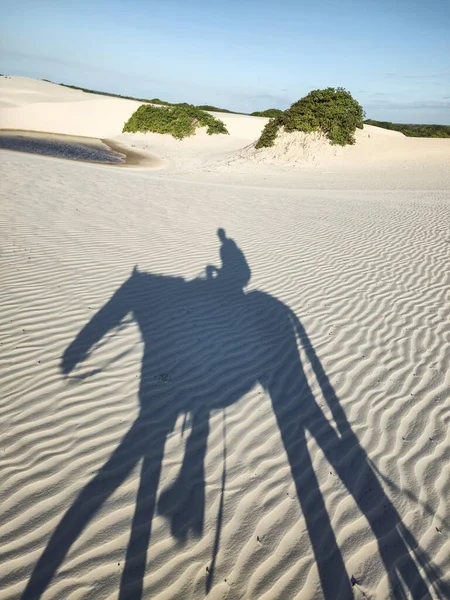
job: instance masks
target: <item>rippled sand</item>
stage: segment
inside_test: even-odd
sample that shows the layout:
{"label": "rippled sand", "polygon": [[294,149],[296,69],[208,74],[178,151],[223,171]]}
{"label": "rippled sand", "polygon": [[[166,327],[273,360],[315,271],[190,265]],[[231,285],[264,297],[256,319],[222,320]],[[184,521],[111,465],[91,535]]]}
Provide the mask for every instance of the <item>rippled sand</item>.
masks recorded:
{"label": "rippled sand", "polygon": [[[0,598],[273,598],[317,599],[449,597],[450,398],[449,192],[430,178],[429,189],[389,189],[389,174],[379,188],[323,189],[324,181],[283,179],[256,182],[236,171],[227,185],[224,172],[185,174],[169,171],[124,170],[2,151],[0,234],[0,353],[1,501]],[[358,186],[358,175],[346,175],[346,186]]]}

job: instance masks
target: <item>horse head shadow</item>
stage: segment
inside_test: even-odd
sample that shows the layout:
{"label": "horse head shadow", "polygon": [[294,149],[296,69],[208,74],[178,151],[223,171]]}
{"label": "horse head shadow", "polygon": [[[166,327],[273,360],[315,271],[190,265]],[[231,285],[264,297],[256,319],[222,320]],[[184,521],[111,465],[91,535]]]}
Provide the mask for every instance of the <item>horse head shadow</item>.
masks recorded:
{"label": "horse head shadow", "polygon": [[[75,541],[102,505],[140,462],[139,486],[119,594],[120,600],[141,598],[153,517],[156,512],[169,519],[172,534],[182,541],[190,533],[202,536],[205,519],[205,480],[204,467],[211,412],[232,405],[256,385],[261,384],[270,396],[314,554],[325,600],[353,598],[353,589],[325,505],[306,445],[306,431],[313,435],[328,461],[364,515],[378,543],[380,556],[391,582],[392,598],[404,598],[405,589],[415,598],[428,598],[428,585],[434,585],[439,593],[446,594],[439,575],[402,522],[398,513],[384,492],[366,454],[352,430],[330,382],[301,322],[291,309],[266,292],[244,290],[252,275],[245,256],[233,240],[220,228],[218,235],[221,242],[221,267],[207,266],[206,277],[192,280],[144,273],[134,269],[131,275],[84,327],[63,353],[61,371],[67,376],[82,361],[87,359],[98,342],[130,313],[139,327],[143,343],[138,416],[107,462],[81,492],[57,526],[37,564],[22,596],[23,600],[40,598]],[[166,441],[181,414],[190,419],[190,431],[178,477],[169,489],[157,494]],[[326,419],[309,386],[299,354],[299,345],[303,349],[334,419],[334,428]],[[222,497],[211,563],[205,582],[206,592],[211,589],[220,537],[226,472],[223,468]],[[428,584],[420,573],[417,561],[425,572]]]}

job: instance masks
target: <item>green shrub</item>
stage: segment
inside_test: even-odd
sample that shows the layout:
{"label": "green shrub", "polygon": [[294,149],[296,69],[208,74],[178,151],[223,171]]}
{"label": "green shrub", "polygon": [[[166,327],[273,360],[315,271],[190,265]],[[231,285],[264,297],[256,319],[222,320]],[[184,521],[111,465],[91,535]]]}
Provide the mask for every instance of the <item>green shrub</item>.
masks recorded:
{"label": "green shrub", "polygon": [[364,110],[349,92],[342,88],[330,88],[311,91],[308,95],[296,102],[279,116],[268,122],[256,144],[256,148],[268,147],[273,146],[278,132],[282,126],[286,132],[300,131],[308,133],[319,131],[323,132],[333,145],[341,145],[354,144],[354,135],[356,128],[363,128]]}
{"label": "green shrub", "polygon": [[276,118],[270,120],[265,126],[262,132],[260,137],[257,141],[255,145],[257,149],[265,147],[269,147],[273,146],[278,132],[279,127],[281,127],[280,120],[282,118]]}
{"label": "green shrub", "polygon": [[262,111],[258,111],[254,112],[249,116],[256,116],[270,118],[275,118],[280,117],[283,115],[283,111],[280,109],[272,108]]}
{"label": "green shrub", "polygon": [[148,131],[156,133],[166,134],[167,133],[180,140],[186,137],[193,135],[197,127],[206,127],[208,135],[217,134],[229,134],[223,122],[209,114],[192,105],[184,104],[185,105],[165,106],[156,107],[149,105],[143,105],[138,108],[124,125],[123,132],[144,132]]}

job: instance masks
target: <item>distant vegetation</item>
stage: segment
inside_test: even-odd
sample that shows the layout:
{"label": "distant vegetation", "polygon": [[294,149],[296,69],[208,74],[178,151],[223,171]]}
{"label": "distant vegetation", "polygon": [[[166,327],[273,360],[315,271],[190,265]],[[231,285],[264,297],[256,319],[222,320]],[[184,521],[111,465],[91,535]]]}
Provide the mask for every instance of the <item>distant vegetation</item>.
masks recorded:
{"label": "distant vegetation", "polygon": [[[187,103],[172,103],[156,98],[151,99],[134,97],[88,89],[82,87],[60,83],[58,85],[82,91],[87,93],[132,100],[166,106],[193,106]],[[226,109],[224,109],[209,105],[200,105],[196,107],[202,110],[226,113],[235,114],[246,114],[244,113],[240,113]],[[50,80],[43,79],[43,81],[48,81]]]}
{"label": "distant vegetation", "polygon": [[198,127],[206,127],[208,135],[217,134],[229,134],[223,122],[204,111],[192,105],[185,105],[165,106],[157,107],[147,104],[139,107],[124,125],[123,132],[151,132],[165,134],[170,134],[174,137],[181,140],[186,137],[193,135]]}
{"label": "distant vegetation", "polygon": [[275,118],[280,117],[282,116],[284,111],[280,110],[282,109],[271,108],[263,111],[258,111],[251,113],[251,116],[256,116],[270,118]]}
{"label": "distant vegetation", "polygon": [[371,125],[390,130],[398,131],[409,137],[445,138],[450,138],[450,126],[443,125],[411,124],[399,124],[388,122],[368,119],[363,122],[366,124]]}
{"label": "distant vegetation", "polygon": [[[93,90],[63,83],[59,83],[58,85],[82,91],[86,93],[101,95],[111,97],[115,97],[124,99],[135,100],[143,102],[153,102],[153,100],[128,96],[112,93],[104,92],[96,90]],[[158,102],[163,103],[163,100]],[[154,99],[157,101],[159,99]],[[49,80],[44,80],[47,81]]]}
{"label": "distant vegetation", "polygon": [[255,147],[260,148],[273,146],[280,127],[287,132],[300,131],[308,133],[319,131],[323,132],[333,145],[341,145],[354,144],[354,135],[356,128],[363,128],[364,110],[357,101],[353,98],[349,92],[342,88],[329,88],[321,90],[313,90],[308,95],[296,102],[280,116],[271,119],[266,125]]}
{"label": "distant vegetation", "polygon": [[166,101],[162,100],[158,98],[152,98],[154,99],[146,100],[145,101],[153,104],[162,105],[166,105],[164,106],[170,105],[170,103]]}
{"label": "distant vegetation", "polygon": [[197,105],[197,108],[207,111],[217,112],[233,114],[245,114],[247,113],[242,113],[221,108],[209,105]]}

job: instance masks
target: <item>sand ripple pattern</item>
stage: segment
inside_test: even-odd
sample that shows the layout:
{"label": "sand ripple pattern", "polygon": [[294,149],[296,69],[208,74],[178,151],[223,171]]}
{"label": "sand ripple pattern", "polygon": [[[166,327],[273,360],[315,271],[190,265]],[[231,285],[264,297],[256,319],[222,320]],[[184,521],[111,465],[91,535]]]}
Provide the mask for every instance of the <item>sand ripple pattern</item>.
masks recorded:
{"label": "sand ripple pattern", "polygon": [[[253,274],[248,290],[265,292],[291,308],[302,323],[331,382],[355,436],[367,454],[385,492],[442,582],[450,572],[450,298],[450,229],[449,192],[401,191],[302,191],[204,185],[172,181],[168,178],[4,153],[0,155],[2,209],[0,213],[0,306],[1,446],[0,599],[19,599],[55,528],[83,488],[101,469],[137,418],[143,343],[131,314],[102,340],[93,353],[66,379],[59,367],[65,349],[85,324],[139,266],[139,271],[191,280],[205,273],[205,265],[220,265],[217,227],[223,227],[244,252]],[[223,390],[205,369],[214,336],[227,334],[199,313],[199,328],[212,327],[193,354],[197,367],[185,371],[185,388],[202,397],[215,396],[217,408],[211,414],[205,469],[205,527],[201,537],[189,533],[182,542],[172,535],[168,518],[155,512],[145,574],[143,598],[203,598],[215,540],[222,502],[221,534],[209,598],[322,599],[317,566],[269,395],[258,383],[241,393],[239,368],[231,371],[226,360],[231,347],[244,373],[247,363],[281,365],[287,356],[266,354],[256,345],[253,357],[240,350],[238,333],[232,337],[219,369],[229,378]],[[117,598],[139,482],[139,467],[134,467],[74,542],[43,596],[48,599]],[[367,521],[325,457],[329,449],[307,433],[312,466],[342,555],[355,598],[389,599],[389,582]],[[189,427],[180,415],[166,443],[158,492],[159,498],[177,478],[183,459]],[[306,356],[301,352],[307,380],[328,424],[337,428]],[[171,363],[163,348],[183,343],[184,333],[168,319],[158,365]],[[254,315],[255,323],[275,322],[271,336],[287,325],[276,311]],[[351,469],[352,450],[338,459]],[[226,448],[226,486],[220,497]],[[221,404],[231,394],[239,398],[224,408]],[[246,322],[236,321],[236,331],[246,330]],[[431,597],[441,597],[430,586]]]}

